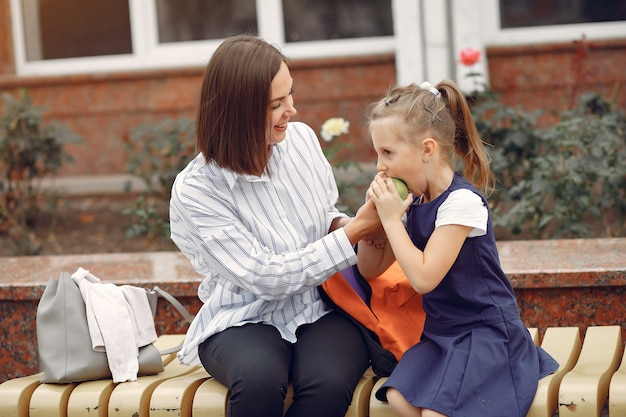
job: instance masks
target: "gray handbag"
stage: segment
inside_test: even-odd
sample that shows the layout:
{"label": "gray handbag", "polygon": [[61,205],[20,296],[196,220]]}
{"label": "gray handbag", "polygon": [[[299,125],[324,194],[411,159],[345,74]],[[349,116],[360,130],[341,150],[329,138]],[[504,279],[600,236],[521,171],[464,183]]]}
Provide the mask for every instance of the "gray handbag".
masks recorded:
{"label": "gray handbag", "polygon": [[[68,383],[111,378],[106,352],[98,352],[93,350],[87,322],[86,307],[79,288],[73,280],[68,272],[62,272],[58,280],[53,278],[47,283],[37,308],[36,321],[39,366],[43,373],[41,383]],[[163,371],[161,354],[176,352],[180,347],[160,353],[153,345],[149,344],[139,349],[139,369],[138,376],[156,374]],[[159,295],[167,299],[189,323],[194,317],[172,296],[156,286],[153,290],[145,290],[154,316]]]}

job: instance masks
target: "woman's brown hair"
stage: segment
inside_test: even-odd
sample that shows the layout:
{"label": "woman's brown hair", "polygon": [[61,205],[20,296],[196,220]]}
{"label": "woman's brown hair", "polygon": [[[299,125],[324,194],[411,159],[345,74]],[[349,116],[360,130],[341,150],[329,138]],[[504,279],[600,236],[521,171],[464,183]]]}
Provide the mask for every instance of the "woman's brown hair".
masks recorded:
{"label": "woman's brown hair", "polygon": [[208,163],[214,161],[218,166],[229,169],[239,174],[261,175],[266,168],[269,157],[266,134],[270,96],[271,82],[279,70],[282,62],[287,62],[286,58],[278,49],[261,39],[253,36],[239,35],[227,39],[219,46],[212,56],[207,66],[202,87],[197,118],[197,149],[201,151]]}

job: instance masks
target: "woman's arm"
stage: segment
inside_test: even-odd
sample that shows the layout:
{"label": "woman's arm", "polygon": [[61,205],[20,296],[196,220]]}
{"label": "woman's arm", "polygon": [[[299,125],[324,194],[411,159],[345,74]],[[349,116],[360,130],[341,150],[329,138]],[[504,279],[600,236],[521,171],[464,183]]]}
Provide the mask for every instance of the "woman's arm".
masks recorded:
{"label": "woman's arm", "polygon": [[[323,235],[307,243],[304,235],[310,229],[299,223],[295,224],[280,216],[264,217],[272,209],[265,204],[265,212],[250,206],[245,219],[240,216],[246,196],[242,195],[239,203],[240,211],[223,197],[229,192],[219,193],[203,188],[187,188],[183,191],[175,188],[172,194],[170,217],[173,240],[184,254],[190,259],[195,270],[204,276],[217,276],[229,282],[233,287],[239,287],[263,299],[281,299],[305,291],[322,283],[333,273],[355,263],[356,255],[350,242],[343,231]],[[258,236],[264,236],[266,240],[261,240]]]}
{"label": "woman's arm", "polygon": [[[374,236],[381,236],[383,233],[382,226],[374,205],[372,201],[368,201],[359,208],[354,218],[350,218],[344,221],[338,220],[338,225],[343,224],[343,229],[352,245],[356,244],[363,239],[370,239]],[[332,224],[336,224],[334,220]],[[333,227],[331,224],[331,230]]]}
{"label": "woman's arm", "polygon": [[[340,217],[333,219],[329,233],[343,227],[351,243],[358,243],[358,254],[359,259],[358,266],[361,273],[366,270],[365,278],[378,276],[387,269],[394,259],[383,228],[372,202],[366,204],[358,211],[356,221],[362,221],[361,225],[354,225],[346,228],[346,226],[355,219],[347,217]],[[368,226],[364,226],[362,222],[367,222]]]}

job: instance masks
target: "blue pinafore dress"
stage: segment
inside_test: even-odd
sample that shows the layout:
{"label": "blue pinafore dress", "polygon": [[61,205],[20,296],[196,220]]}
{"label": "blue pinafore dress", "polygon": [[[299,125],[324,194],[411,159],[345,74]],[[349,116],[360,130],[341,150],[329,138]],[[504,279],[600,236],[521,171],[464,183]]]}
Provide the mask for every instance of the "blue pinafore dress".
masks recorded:
{"label": "blue pinafore dress", "polygon": [[[378,399],[385,400],[387,387],[395,387],[414,406],[433,410],[451,417],[525,417],[534,397],[539,379],[557,370],[559,364],[546,352],[535,345],[521,319],[512,286],[501,268],[489,213],[486,234],[478,237],[467,238],[456,261],[440,284],[431,292],[423,295],[423,306],[427,316],[421,341],[406,351],[387,381],[375,394]],[[484,204],[488,207],[485,197],[457,173],[448,189],[433,201],[422,204],[413,203],[407,214],[407,230],[414,244],[422,251],[433,232],[438,209],[451,192],[462,188],[469,189],[481,196]]]}

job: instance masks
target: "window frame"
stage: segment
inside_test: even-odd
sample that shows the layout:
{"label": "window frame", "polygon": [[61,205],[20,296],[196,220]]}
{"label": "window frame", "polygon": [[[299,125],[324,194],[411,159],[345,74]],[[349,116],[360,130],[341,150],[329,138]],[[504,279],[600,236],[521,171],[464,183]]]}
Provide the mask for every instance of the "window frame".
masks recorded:
{"label": "window frame", "polygon": [[[222,39],[200,41],[158,44],[156,4],[155,0],[128,0],[131,25],[131,41],[133,50],[132,54],[76,58],[54,59],[38,61],[27,61],[25,44],[23,11],[20,0],[10,0],[14,44],[15,64],[17,76],[69,75],[73,74],[188,67],[193,66],[204,66]],[[290,59],[309,59],[338,57],[395,52],[395,40],[394,36],[291,43],[286,43],[284,39],[284,28],[282,24],[275,24],[282,21],[282,0],[256,0],[259,36],[277,45]]]}
{"label": "window frame", "polygon": [[[284,43],[284,26],[276,22],[282,22],[282,0],[256,0],[259,35],[276,44],[291,59],[313,59],[389,53],[396,53],[399,82],[411,82],[424,77],[453,77],[462,83],[464,67],[455,61],[460,49],[471,45],[484,53],[485,47],[541,43],[571,42],[580,39],[583,34],[589,39],[626,38],[626,25],[622,22],[610,22],[500,29],[499,0],[447,0],[444,4],[439,0],[391,0],[395,36],[376,38],[348,39],[292,43]],[[155,69],[203,66],[222,40],[217,40],[168,44],[158,44],[155,0],[129,0],[133,54],[124,55],[26,62],[22,14],[20,0],[10,0],[16,72],[18,76],[39,76]],[[415,21],[422,22],[429,29],[422,32],[416,28]],[[452,28],[442,16],[447,14],[451,16]],[[488,76],[485,63],[482,67],[476,69]]]}
{"label": "window frame", "polygon": [[624,21],[610,22],[598,22],[574,24],[549,25],[517,28],[500,28],[500,9],[499,0],[484,0],[486,3],[484,9],[485,44],[496,46],[528,44],[549,42],[551,43],[564,42],[581,39],[583,35],[588,39],[618,38],[626,36],[626,25]]}
{"label": "window frame", "polygon": [[[480,50],[482,57],[486,57],[486,51],[488,47],[511,46],[571,42],[579,40],[584,36],[588,39],[603,39],[622,38],[626,37],[626,25],[622,22],[608,22],[530,27],[526,28],[500,28],[500,11],[499,0],[449,0],[451,23],[449,30],[451,42],[448,46],[451,58],[448,76],[455,80],[463,91],[472,91],[481,85],[489,85],[489,74],[486,59],[482,59],[470,68],[461,64],[458,57],[462,49],[470,47]],[[430,8],[424,7],[426,21],[431,20]],[[417,70],[413,68],[406,68],[403,72],[408,73]],[[467,76],[470,72],[478,75],[471,79]],[[426,3],[439,0],[415,0]],[[432,72],[439,78],[439,71]],[[426,60],[431,58],[427,53]],[[446,24],[440,20],[441,24]]]}

